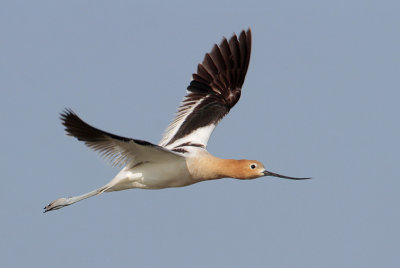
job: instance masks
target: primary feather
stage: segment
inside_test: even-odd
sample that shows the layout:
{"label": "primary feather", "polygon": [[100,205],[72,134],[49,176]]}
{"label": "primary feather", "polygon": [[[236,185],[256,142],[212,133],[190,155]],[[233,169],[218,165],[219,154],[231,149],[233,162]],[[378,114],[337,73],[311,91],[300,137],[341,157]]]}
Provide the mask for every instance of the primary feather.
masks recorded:
{"label": "primary feather", "polygon": [[130,166],[134,166],[140,163],[147,162],[154,162],[183,157],[178,154],[162,147],[143,140],[128,138],[109,133],[96,128],[86,123],[80,118],[70,109],[66,109],[60,116],[66,131],[68,135],[76,137],[78,140],[82,141],[89,147],[98,152],[113,166],[122,166],[126,165]]}
{"label": "primary feather", "polygon": [[251,51],[251,29],[246,31],[242,31],[238,38],[235,34],[228,40],[224,37],[219,46],[215,45],[210,53],[206,54],[202,63],[198,65],[197,72],[192,75],[193,79],[187,89],[188,93],[184,98],[179,108],[175,118],[166,130],[162,139],[159,145],[171,149],[178,147],[182,144],[187,142],[198,143],[205,147],[211,134],[218,123],[239,100],[241,93],[241,89],[245,79],[249,63]]}

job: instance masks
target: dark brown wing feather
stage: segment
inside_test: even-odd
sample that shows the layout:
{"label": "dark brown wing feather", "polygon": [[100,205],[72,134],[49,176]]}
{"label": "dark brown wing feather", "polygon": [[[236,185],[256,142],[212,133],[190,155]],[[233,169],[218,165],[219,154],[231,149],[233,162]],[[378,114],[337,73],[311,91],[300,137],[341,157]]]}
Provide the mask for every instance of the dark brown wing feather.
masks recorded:
{"label": "dark brown wing feather", "polygon": [[62,123],[66,128],[67,134],[75,137],[79,140],[84,142],[87,146],[98,152],[114,166],[121,166],[129,163],[133,164],[145,161],[147,162],[156,161],[161,158],[164,159],[169,159],[180,156],[164,148],[146,141],[118,136],[98,129],[88,124],[81,119],[70,109],[66,109],[60,116]]}
{"label": "dark brown wing feather", "polygon": [[[206,54],[202,63],[198,65],[197,72],[193,74],[193,79],[187,89],[189,91],[179,109],[175,119],[168,128],[160,144],[167,147],[179,140],[191,134],[200,128],[212,124],[216,125],[229,111],[239,100],[241,94],[241,90],[248,69],[251,51],[251,29],[242,32],[238,38],[235,34],[228,40],[224,38],[219,46],[215,45],[210,53]],[[202,138],[206,144],[213,129],[213,127],[208,136]]]}

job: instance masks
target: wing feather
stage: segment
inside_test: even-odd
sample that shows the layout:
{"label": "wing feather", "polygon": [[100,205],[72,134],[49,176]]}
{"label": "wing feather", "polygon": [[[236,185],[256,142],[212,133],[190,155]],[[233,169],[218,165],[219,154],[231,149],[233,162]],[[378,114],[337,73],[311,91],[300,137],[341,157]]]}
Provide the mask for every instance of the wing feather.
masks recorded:
{"label": "wing feather", "polygon": [[72,110],[67,109],[59,116],[66,128],[67,134],[75,137],[79,140],[84,142],[87,146],[96,151],[113,166],[134,165],[141,162],[152,162],[170,160],[174,158],[178,158],[182,156],[167,149],[149,142],[137,139],[133,139],[115,135],[101,130],[91,126],[78,117]]}
{"label": "wing feather", "polygon": [[192,75],[193,79],[187,88],[188,93],[184,98],[172,123],[168,126],[159,145],[171,149],[175,148],[184,143],[190,142],[201,144],[205,148],[212,132],[218,123],[238,101],[241,94],[241,90],[247,71],[249,63],[251,51],[251,29],[242,32],[238,38],[235,34],[228,40],[224,37],[220,45],[214,45],[210,53],[206,53],[203,62],[198,65],[197,72]]}

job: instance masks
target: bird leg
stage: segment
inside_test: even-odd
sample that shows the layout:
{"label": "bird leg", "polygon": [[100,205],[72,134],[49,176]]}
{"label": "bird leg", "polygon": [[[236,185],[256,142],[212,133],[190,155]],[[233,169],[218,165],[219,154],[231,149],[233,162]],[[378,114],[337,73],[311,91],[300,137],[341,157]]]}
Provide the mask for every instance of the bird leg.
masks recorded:
{"label": "bird leg", "polygon": [[84,194],[82,195],[72,197],[64,198],[60,198],[53,201],[48,205],[44,208],[44,213],[50,211],[56,210],[75,203],[82,200],[93,196],[98,195],[106,191],[110,186],[107,186],[107,185],[100,188]]}

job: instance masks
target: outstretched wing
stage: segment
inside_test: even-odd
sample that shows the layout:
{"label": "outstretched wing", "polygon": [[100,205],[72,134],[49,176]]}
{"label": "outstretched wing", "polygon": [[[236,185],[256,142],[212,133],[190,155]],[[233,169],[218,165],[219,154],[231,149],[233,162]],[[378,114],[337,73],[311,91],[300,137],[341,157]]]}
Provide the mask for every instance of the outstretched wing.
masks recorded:
{"label": "outstretched wing", "polygon": [[103,131],[91,126],[78,117],[72,110],[66,109],[60,116],[66,131],[68,135],[76,137],[78,140],[82,141],[89,147],[97,151],[114,166],[130,165],[132,166],[146,162],[167,161],[183,157],[160,146],[141,140],[122,137]]}
{"label": "outstretched wing", "polygon": [[241,88],[244,82],[249,63],[251,51],[251,29],[246,31],[242,31],[239,38],[234,34],[228,41],[224,37],[219,46],[215,44],[211,52],[206,54],[202,63],[198,65],[197,72],[193,74],[193,79],[187,89],[188,93],[181,104],[174,120],[168,127],[160,143],[161,146],[174,150],[181,148],[183,144],[191,144],[200,147],[206,147],[209,138],[215,127],[219,122],[239,100],[241,93]]}

